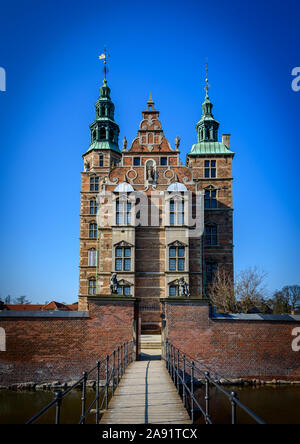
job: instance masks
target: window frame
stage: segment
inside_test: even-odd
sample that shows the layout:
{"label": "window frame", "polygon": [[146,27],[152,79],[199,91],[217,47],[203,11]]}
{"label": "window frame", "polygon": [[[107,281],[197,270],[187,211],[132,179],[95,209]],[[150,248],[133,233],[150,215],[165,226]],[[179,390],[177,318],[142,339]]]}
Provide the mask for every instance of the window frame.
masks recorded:
{"label": "window frame", "polygon": [[[206,225],[205,223],[205,230],[204,234],[205,240],[205,247],[213,247],[218,246],[218,226],[215,224],[211,223],[207,223]],[[210,230],[210,232],[209,233],[206,231]],[[210,240],[208,243],[208,239]],[[212,231],[215,230],[215,232]]]}
{"label": "window frame", "polygon": [[[115,272],[131,272],[132,270],[132,247],[130,246],[124,246],[116,245],[115,248],[115,260],[114,264],[115,268]],[[121,255],[118,255],[116,251],[121,250]],[[129,255],[127,254],[126,256],[126,250],[129,250]],[[117,262],[121,264],[121,267],[117,266]],[[129,267],[125,264],[129,262]]]}
{"label": "window frame", "polygon": [[217,178],[217,162],[218,161],[209,159],[210,160],[204,160],[204,176],[206,179],[210,179],[210,178],[214,179]]}
{"label": "window frame", "polygon": [[[214,209],[218,208],[217,193],[217,189],[215,188],[207,188],[205,189],[204,204],[204,209]],[[212,193],[215,193],[215,197],[212,197]],[[207,196],[208,193],[208,198]]]}
{"label": "window frame", "polygon": [[[133,166],[139,167],[140,165],[141,167],[141,157],[133,157]],[[138,164],[134,163],[137,161],[138,161]]]}
{"label": "window frame", "polygon": [[[97,237],[98,227],[96,222],[90,222],[89,225],[89,239],[97,239]],[[92,237],[91,235],[92,232]]]}
{"label": "window frame", "polygon": [[90,192],[98,192],[99,190],[99,176],[92,175],[94,176],[90,176]]}
{"label": "window frame", "polygon": [[[205,284],[212,284],[219,265],[217,262],[206,262],[205,265]],[[208,279],[207,276],[210,275],[211,277],[211,279]],[[208,267],[210,267],[210,271],[208,273]],[[215,268],[214,270],[212,269]]]}
{"label": "window frame", "polygon": [[88,295],[95,295],[97,294],[97,290],[96,279],[94,278],[89,278],[88,281]]}
{"label": "window frame", "polygon": [[97,250],[95,249],[92,249],[88,250],[88,266],[91,267],[96,267],[97,265]]}
{"label": "window frame", "polygon": [[[170,245],[169,248],[169,271],[172,272],[184,272],[186,267],[186,247],[183,245]],[[181,256],[179,253],[180,248],[181,249],[183,250],[183,254]],[[175,250],[175,255],[171,255],[171,250]],[[175,263],[175,267],[171,267],[171,263]],[[182,263],[183,261],[183,267],[180,267],[179,264]]]}
{"label": "window frame", "polygon": [[[181,226],[185,224],[185,201],[183,197],[175,196],[169,200],[169,225],[172,226]],[[174,208],[173,210],[171,209]]]}
{"label": "window frame", "polygon": [[129,226],[131,225],[132,213],[132,203],[128,198],[123,196],[120,196],[116,198],[115,203],[115,221],[116,225],[121,226]]}

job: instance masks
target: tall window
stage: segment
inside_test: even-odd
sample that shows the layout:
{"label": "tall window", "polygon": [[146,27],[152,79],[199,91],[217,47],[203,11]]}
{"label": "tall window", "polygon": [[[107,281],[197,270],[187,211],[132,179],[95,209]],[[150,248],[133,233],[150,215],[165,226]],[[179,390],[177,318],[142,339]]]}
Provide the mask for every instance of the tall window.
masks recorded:
{"label": "tall window", "polygon": [[97,237],[97,224],[93,222],[89,224],[89,238],[96,239]]}
{"label": "tall window", "polygon": [[218,264],[216,263],[208,263],[210,262],[206,263],[206,282],[207,284],[211,284],[213,282],[218,266]]}
{"label": "tall window", "polygon": [[90,191],[99,191],[99,177],[93,176],[91,177],[90,178]]}
{"label": "tall window", "polygon": [[215,190],[206,190],[205,193],[205,209],[213,209],[217,208],[217,198],[216,200],[217,191]]}
{"label": "tall window", "polygon": [[90,213],[91,215],[95,215],[97,214],[98,206],[97,201],[95,199],[91,199],[90,202]]}
{"label": "tall window", "polygon": [[102,167],[104,166],[104,158],[102,154],[100,155],[99,156],[99,166]]}
{"label": "tall window", "polygon": [[116,201],[116,224],[119,225],[130,225],[131,221],[131,204],[127,199],[121,200],[119,197]]}
{"label": "tall window", "polygon": [[131,248],[129,247],[116,247],[115,252],[115,270],[118,271],[130,271],[131,269]]}
{"label": "tall window", "polygon": [[208,246],[213,246],[217,245],[218,241],[217,225],[206,225],[205,228],[205,245]]}
{"label": "tall window", "polygon": [[93,249],[94,250],[89,250],[88,259],[88,266],[96,266],[97,264],[97,251]]}
{"label": "tall window", "polygon": [[120,295],[129,296],[130,294],[130,286],[128,285],[120,285],[119,287],[118,285],[117,293]]}
{"label": "tall window", "polygon": [[216,161],[214,160],[205,160],[205,178],[216,178]]}
{"label": "tall window", "polygon": [[92,279],[89,279],[88,284],[88,294],[91,295],[95,295],[96,293],[96,281],[93,277]]}
{"label": "tall window", "polygon": [[169,249],[169,271],[184,271],[185,269],[185,248],[183,247],[179,247],[171,246]]}
{"label": "tall window", "polygon": [[169,288],[169,296],[172,297],[178,297],[179,295],[179,286],[177,285],[170,285]]}
{"label": "tall window", "polygon": [[179,198],[180,199],[174,199],[170,200],[170,225],[180,225],[184,224],[184,200]]}

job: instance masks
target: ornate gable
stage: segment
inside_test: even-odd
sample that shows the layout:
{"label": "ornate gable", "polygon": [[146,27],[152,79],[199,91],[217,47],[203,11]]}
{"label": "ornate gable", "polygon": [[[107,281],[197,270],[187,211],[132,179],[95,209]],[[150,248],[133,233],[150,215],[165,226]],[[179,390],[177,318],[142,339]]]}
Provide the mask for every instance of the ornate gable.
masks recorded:
{"label": "ornate gable", "polygon": [[150,93],[150,97],[147,103],[147,109],[142,112],[143,119],[140,124],[137,136],[133,141],[129,150],[128,153],[152,153],[172,153],[175,151],[172,150],[168,141],[165,137],[163,132],[161,123],[159,119],[159,112],[154,107],[154,103],[152,99]]}

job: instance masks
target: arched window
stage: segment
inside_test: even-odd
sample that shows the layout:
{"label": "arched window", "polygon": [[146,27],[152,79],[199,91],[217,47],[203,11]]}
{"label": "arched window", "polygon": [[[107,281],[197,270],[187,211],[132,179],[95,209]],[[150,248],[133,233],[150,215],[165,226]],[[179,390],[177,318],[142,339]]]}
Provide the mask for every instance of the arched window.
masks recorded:
{"label": "arched window", "polygon": [[218,234],[217,225],[210,224],[206,224],[208,225],[205,225],[205,246],[216,246],[218,243]]}
{"label": "arched window", "polygon": [[101,127],[100,130],[100,140],[105,140],[106,138],[106,129],[103,127]]}
{"label": "arched window", "polygon": [[88,280],[88,294],[91,295],[96,295],[96,279],[94,278],[92,278]]}
{"label": "arched window", "polygon": [[97,264],[97,251],[95,249],[91,249],[90,251],[89,249],[88,256],[88,266],[90,266],[95,267]]}
{"label": "arched window", "polygon": [[97,224],[94,222],[93,222],[89,224],[89,238],[94,239],[98,238],[97,237]]}
{"label": "arched window", "polygon": [[124,198],[117,198],[116,201],[116,225],[130,225],[131,223],[131,203],[128,199],[123,197]]}
{"label": "arched window", "polygon": [[109,140],[113,141],[114,139],[114,132],[111,128],[109,131]]}
{"label": "arched window", "polygon": [[96,199],[91,199],[90,202],[90,213],[91,215],[95,215],[97,214],[98,206]]}

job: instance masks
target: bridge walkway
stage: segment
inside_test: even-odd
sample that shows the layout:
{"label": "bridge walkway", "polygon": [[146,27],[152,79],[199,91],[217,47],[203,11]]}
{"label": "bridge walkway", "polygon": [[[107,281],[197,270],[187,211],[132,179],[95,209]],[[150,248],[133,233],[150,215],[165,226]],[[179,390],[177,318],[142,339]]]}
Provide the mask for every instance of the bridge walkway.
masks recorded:
{"label": "bridge walkway", "polygon": [[99,424],[192,424],[190,418],[165,367],[165,362],[150,356],[142,361],[137,361],[130,364],[125,373],[109,404],[108,409],[104,413]]}

